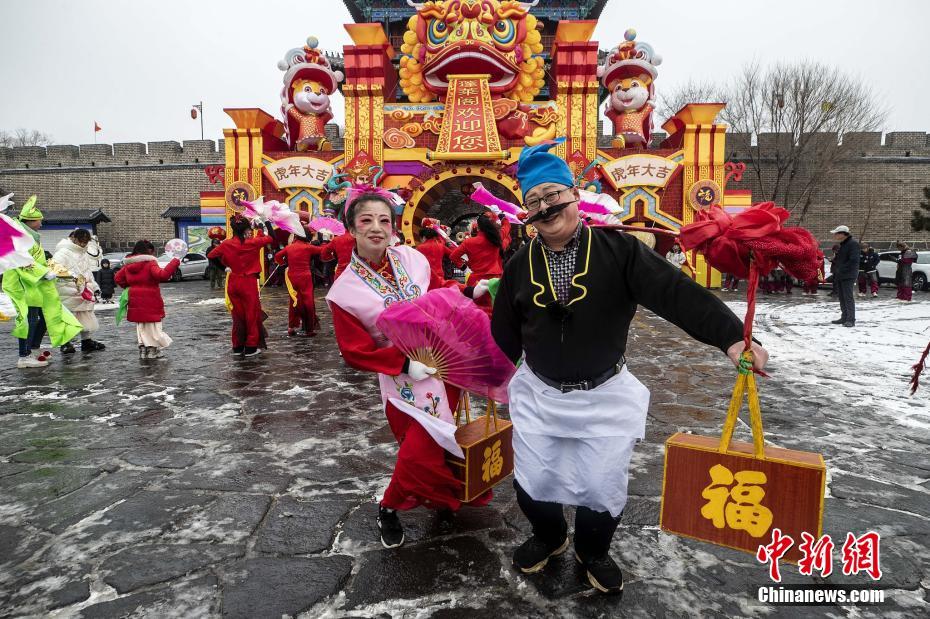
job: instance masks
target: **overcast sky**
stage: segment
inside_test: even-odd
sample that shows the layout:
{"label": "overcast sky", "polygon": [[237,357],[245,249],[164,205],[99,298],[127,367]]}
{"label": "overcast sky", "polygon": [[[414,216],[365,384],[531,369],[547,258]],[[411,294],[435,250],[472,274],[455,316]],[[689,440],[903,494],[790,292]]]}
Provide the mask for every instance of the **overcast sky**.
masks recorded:
{"label": "overcast sky", "polygon": [[[275,65],[287,49],[301,45],[308,35],[317,35],[324,49],[339,51],[350,39],[341,25],[351,20],[341,0],[0,0],[0,22],[5,28],[0,43],[0,129],[35,128],[51,134],[57,144],[93,143],[93,121],[103,126],[98,142],[120,142],[200,139],[200,124],[189,117],[190,104],[204,101],[206,138],[222,138],[222,128],[233,125],[223,107],[259,107],[278,116],[281,73]],[[930,0],[748,0],[609,0],[594,36],[604,49],[614,46],[630,26],[664,58],[656,85],[659,92],[691,79],[726,79],[753,57],[766,63],[810,57],[834,64],[868,82],[891,110],[884,130],[930,130],[927,114],[930,101]],[[338,122],[342,122],[341,96],[334,107]]]}

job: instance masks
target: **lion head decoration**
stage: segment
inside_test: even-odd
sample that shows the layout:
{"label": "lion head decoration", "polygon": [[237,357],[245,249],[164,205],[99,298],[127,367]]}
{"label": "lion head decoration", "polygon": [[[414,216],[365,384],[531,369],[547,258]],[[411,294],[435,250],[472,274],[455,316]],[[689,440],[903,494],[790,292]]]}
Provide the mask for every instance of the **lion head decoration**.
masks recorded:
{"label": "lion head decoration", "polygon": [[544,85],[544,60],[539,55],[543,50],[540,33],[537,29],[537,19],[527,11],[539,1],[521,2],[514,0],[440,0],[418,3],[408,0],[408,4],[418,10],[410,19],[401,50],[403,54],[400,60],[400,81],[402,89],[412,102],[430,102],[438,99],[447,92],[449,74],[489,74],[490,93],[529,103]]}
{"label": "lion head decoration", "polygon": [[605,115],[613,121],[616,139],[615,147],[644,147],[650,143],[652,128],[652,113],[654,109],[654,82],[657,77],[657,67],[663,60],[648,44],[635,41],[637,31],[630,29],[624,33],[625,42],[610,51],[603,65],[598,66],[597,74],[602,84],[609,92]]}
{"label": "lion head decoration", "polygon": [[288,142],[297,151],[320,150],[327,150],[331,148],[325,137],[325,126],[332,118],[330,95],[334,93],[344,77],[341,71],[334,71],[327,57],[318,50],[319,43],[316,37],[308,37],[306,46],[288,51],[284,59],[278,62],[278,68],[284,72],[281,98]]}

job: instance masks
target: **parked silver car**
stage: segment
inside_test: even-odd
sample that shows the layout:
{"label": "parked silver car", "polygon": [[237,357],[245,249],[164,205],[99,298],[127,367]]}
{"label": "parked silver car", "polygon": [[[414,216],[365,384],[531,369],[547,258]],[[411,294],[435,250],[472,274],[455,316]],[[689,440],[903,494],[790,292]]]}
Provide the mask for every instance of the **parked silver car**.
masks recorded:
{"label": "parked silver car", "polygon": [[[204,254],[196,253],[187,253],[181,260],[181,265],[174,275],[171,281],[180,281],[185,278],[198,277],[202,279],[207,279],[206,269],[210,263]],[[161,268],[165,268],[174,256],[164,254],[158,257],[157,262]]]}
{"label": "parked silver car", "polygon": [[[930,251],[917,251],[918,257],[916,262],[912,266],[912,287],[914,291],[926,290],[930,281]],[[900,251],[886,251],[879,252],[880,260],[878,268],[879,281],[882,283],[895,281],[895,277],[898,259],[900,255]]]}

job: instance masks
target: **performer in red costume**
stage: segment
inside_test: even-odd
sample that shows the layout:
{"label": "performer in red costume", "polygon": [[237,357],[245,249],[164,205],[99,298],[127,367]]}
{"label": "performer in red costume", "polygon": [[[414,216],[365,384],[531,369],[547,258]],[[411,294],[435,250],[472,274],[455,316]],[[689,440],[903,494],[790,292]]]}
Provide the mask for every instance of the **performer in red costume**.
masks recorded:
{"label": "performer in red costume", "polygon": [[261,229],[257,228],[253,237],[250,222],[240,215],[235,215],[229,223],[234,235],[207,253],[209,258],[219,259],[230,271],[227,276],[226,287],[228,303],[233,321],[231,338],[234,354],[249,357],[259,354],[261,348],[265,348],[265,333],[259,293],[259,275],[262,271],[261,257],[263,249],[274,242],[273,236],[263,234]]}
{"label": "performer in red costume", "polygon": [[[344,275],[336,280],[326,298],[332,312],[336,341],[347,364],[357,369],[377,373],[386,416],[400,446],[394,472],[379,507],[378,523],[382,544],[389,549],[404,543],[404,531],[396,511],[411,509],[419,505],[442,511],[444,518],[459,508],[461,482],[455,478],[446,463],[444,449],[438,441],[454,443],[454,412],[458,401],[458,390],[444,384],[433,376],[435,369],[406,357],[377,330],[376,320],[390,303],[418,297],[426,292],[431,278],[429,263],[422,254],[404,245],[391,247],[393,212],[388,200],[380,195],[368,192],[358,197],[348,208],[346,223],[357,244]],[[489,492],[471,504],[485,504],[492,498]]]}
{"label": "performer in red costume", "polygon": [[446,243],[435,229],[428,227],[423,227],[420,231],[420,235],[421,243],[415,248],[426,257],[429,263],[432,274],[431,278],[430,289],[445,286],[444,282],[445,278],[443,266],[443,260],[447,257],[451,259],[453,251]]}
{"label": "performer in red costume", "polygon": [[470,271],[466,284],[470,286],[476,285],[479,280],[500,277],[502,270],[502,253],[509,243],[509,225],[506,221],[503,227],[498,224],[495,217],[491,211],[485,211],[477,220],[478,232],[476,236],[464,240],[452,253],[450,257],[458,266],[462,266],[464,257],[466,257]]}
{"label": "performer in red costume", "polygon": [[[503,253],[509,244],[510,224],[506,221],[500,226],[492,211],[485,211],[476,220],[478,231],[476,235],[464,240],[452,253],[450,258],[460,269],[463,264],[463,256],[467,256],[467,261],[470,272],[466,280],[466,286],[475,287],[481,283],[485,286],[488,279],[500,277],[503,271]],[[491,313],[491,297],[481,297],[476,303],[487,312]]]}
{"label": "performer in red costume", "polygon": [[309,337],[315,336],[320,327],[320,323],[315,310],[313,275],[311,268],[311,260],[322,253],[323,247],[310,243],[311,231],[306,230],[307,237],[295,237],[294,241],[279,251],[274,256],[274,261],[280,265],[287,264],[286,278],[294,292],[296,297],[288,306],[288,336],[297,335],[298,329],[302,326],[305,334]]}
{"label": "performer in red costume", "polygon": [[338,278],[348,265],[352,255],[356,242],[354,238],[348,231],[332,240],[323,250],[321,254],[321,259],[327,262],[333,260],[337,260],[337,265],[335,271],[334,278]]}

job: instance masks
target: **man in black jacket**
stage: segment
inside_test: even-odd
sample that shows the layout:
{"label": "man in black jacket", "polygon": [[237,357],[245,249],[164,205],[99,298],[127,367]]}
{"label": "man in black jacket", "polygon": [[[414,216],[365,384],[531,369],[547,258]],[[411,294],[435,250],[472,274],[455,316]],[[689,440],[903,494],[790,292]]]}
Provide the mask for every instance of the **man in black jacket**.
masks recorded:
{"label": "man in black jacket", "polygon": [[[547,152],[552,143],[523,149],[517,170],[530,223],[536,226],[538,236],[518,250],[505,267],[493,308],[491,331],[500,349],[514,361],[525,359],[508,386],[509,408],[513,429],[515,487],[520,508],[532,525],[533,536],[514,551],[513,563],[524,574],[541,571],[550,557],[564,552],[570,544],[562,505],[577,505],[574,540],[576,558],[583,566],[588,583],[602,593],[620,594],[623,588],[622,572],[607,552],[627,499],[628,468],[635,442],[643,438],[650,393],[626,368],[624,356],[630,324],[639,303],[684,330],[692,338],[722,350],[737,366],[743,347],[743,324],[727,306],[637,239],[625,233],[584,225],[578,217],[579,192],[566,162]],[[759,344],[752,344],[755,368],[762,369],[768,354]]]}
{"label": "man in black jacket", "polygon": [[833,276],[833,285],[837,290],[841,308],[841,317],[831,322],[834,324],[841,324],[845,327],[855,327],[855,306],[853,290],[859,272],[860,248],[859,244],[852,236],[847,226],[842,225],[830,231],[839,245],[839,249],[836,254],[831,269]]}

